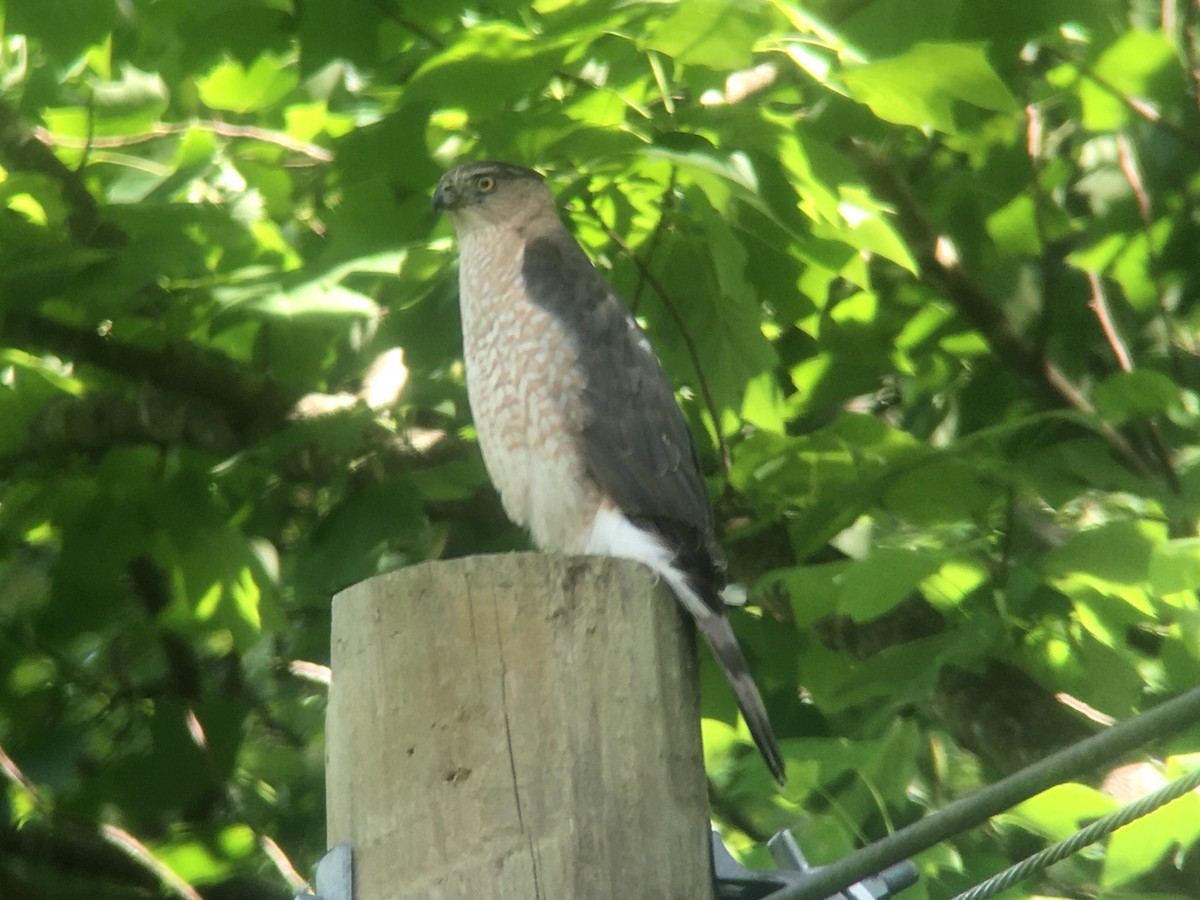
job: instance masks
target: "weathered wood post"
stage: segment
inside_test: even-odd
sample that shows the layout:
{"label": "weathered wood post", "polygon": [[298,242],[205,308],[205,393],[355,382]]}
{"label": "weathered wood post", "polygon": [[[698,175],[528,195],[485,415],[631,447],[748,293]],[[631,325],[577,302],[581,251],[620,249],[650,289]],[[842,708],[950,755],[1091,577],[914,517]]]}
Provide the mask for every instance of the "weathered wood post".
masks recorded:
{"label": "weathered wood post", "polygon": [[709,841],[705,779],[700,748],[695,650],[677,603],[644,567],[627,561],[526,553],[427,563],[367,580],[338,594],[333,606],[332,684],[326,723],[328,842],[350,841],[356,858],[356,900],[710,900]]}

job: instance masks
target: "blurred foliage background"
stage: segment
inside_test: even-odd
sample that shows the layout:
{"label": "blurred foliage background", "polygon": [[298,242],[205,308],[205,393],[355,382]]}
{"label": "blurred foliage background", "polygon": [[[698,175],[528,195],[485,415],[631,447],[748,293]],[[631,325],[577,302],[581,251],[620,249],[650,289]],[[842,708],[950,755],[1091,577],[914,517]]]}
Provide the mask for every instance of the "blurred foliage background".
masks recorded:
{"label": "blurred foliage background", "polygon": [[[527,546],[501,514],[473,441],[460,361],[453,242],[428,202],[439,172],[465,159],[498,158],[542,168],[577,234],[649,330],[693,422],[735,574],[750,588],[752,606],[735,616],[789,759],[788,788],[775,791],[712,668],[705,668],[705,740],[714,815],[744,859],[766,865],[759,841],[786,825],[815,862],[829,861],[1030,761],[1200,681],[1199,437],[1200,125],[1197,6],[1189,0],[890,0],[409,3],[381,0],[0,0],[0,873],[0,897],[288,898],[323,851],[322,727],[331,594],[359,579],[418,560]],[[918,858],[923,882],[904,896],[943,898],[1200,761],[1197,730],[1043,796]],[[1200,897],[1200,797],[1191,794],[1007,896]]]}

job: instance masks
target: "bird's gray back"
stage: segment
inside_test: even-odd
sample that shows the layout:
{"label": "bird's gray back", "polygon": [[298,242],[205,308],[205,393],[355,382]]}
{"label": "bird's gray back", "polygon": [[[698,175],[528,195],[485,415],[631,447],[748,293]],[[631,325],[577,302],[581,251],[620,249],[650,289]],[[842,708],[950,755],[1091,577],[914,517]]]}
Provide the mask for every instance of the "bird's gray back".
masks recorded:
{"label": "bird's gray back", "polygon": [[660,535],[679,556],[685,569],[715,583],[696,587],[713,596],[724,583],[720,573],[720,551],[715,542],[711,507],[692,437],[669,381],[646,336],[566,229],[534,238],[526,244],[522,276],[532,302],[552,313],[574,337],[582,379],[583,427],[580,437],[587,474],[628,518]]}

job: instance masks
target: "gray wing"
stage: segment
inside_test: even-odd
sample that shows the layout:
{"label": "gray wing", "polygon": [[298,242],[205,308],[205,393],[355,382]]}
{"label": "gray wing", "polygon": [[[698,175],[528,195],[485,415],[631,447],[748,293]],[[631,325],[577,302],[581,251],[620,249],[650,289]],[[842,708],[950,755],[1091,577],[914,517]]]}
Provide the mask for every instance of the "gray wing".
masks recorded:
{"label": "gray wing", "polygon": [[775,779],[783,784],[786,777],[784,762],[760,695],[717,593],[725,583],[721,555],[714,536],[712,511],[693,440],[669,382],[645,335],[578,245],[565,231],[560,234],[535,238],[526,245],[523,272],[526,288],[534,302],[556,315],[577,338],[586,380],[587,423],[583,431],[584,453],[589,474],[626,516],[663,537],[700,597],[719,614],[695,620],[729,682],[755,742]]}
{"label": "gray wing", "polygon": [[572,237],[566,231],[533,239],[526,246],[522,272],[532,301],[556,315],[579,340],[580,362],[586,373],[585,401],[589,407],[583,437],[587,469],[597,484],[629,518],[653,529],[677,552],[681,568],[698,579],[699,594],[706,597],[722,588],[721,555],[714,538],[712,511],[693,439],[668,379],[643,332]]}

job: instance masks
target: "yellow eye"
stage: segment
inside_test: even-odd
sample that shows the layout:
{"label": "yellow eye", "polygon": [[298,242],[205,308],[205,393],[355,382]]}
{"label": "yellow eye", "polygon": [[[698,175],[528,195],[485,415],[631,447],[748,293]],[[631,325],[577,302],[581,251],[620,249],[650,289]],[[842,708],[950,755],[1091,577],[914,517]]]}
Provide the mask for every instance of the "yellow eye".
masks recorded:
{"label": "yellow eye", "polygon": [[475,184],[477,190],[482,193],[490,193],[495,187],[496,183],[494,177],[487,175],[481,175],[476,179]]}

